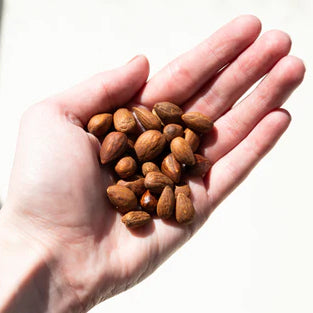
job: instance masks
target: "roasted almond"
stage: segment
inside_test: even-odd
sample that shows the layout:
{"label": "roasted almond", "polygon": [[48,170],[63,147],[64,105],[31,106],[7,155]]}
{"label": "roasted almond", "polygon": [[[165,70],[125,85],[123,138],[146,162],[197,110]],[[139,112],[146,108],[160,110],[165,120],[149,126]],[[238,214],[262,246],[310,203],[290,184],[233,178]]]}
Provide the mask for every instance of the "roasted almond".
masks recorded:
{"label": "roasted almond", "polygon": [[181,224],[188,224],[192,222],[195,214],[195,212],[191,199],[190,199],[183,193],[179,193],[176,199],[176,208],[175,213],[177,222]]}
{"label": "roasted almond", "polygon": [[165,126],[163,130],[163,134],[164,134],[167,141],[169,142],[176,137],[182,137],[184,134],[183,128],[181,125],[175,124],[169,124]]}
{"label": "roasted almond", "polygon": [[120,108],[115,112],[113,116],[113,120],[114,126],[116,130],[125,133],[131,133],[135,132],[137,126],[136,121],[132,113],[128,109],[124,108]]}
{"label": "roasted almond", "polygon": [[123,133],[119,132],[110,132],[104,139],[101,147],[100,154],[101,163],[106,164],[110,162],[115,159],[119,158],[126,150],[128,146],[127,142],[128,142],[127,136]]}
{"label": "roasted almond", "polygon": [[149,214],[153,214],[155,212],[157,205],[158,201],[155,195],[153,195],[148,189],[142,196],[140,200],[140,204],[143,210],[149,213]]}
{"label": "roasted almond", "polygon": [[212,166],[212,163],[205,157],[199,154],[194,154],[195,160],[195,164],[191,167],[188,169],[188,173],[192,176],[197,176],[204,177]]}
{"label": "roasted almond", "polygon": [[129,189],[123,186],[117,185],[112,185],[107,188],[107,194],[110,201],[116,209],[118,211],[123,214],[128,212],[136,208],[137,206],[137,199],[135,194]]}
{"label": "roasted almond", "polygon": [[152,114],[152,112],[145,108],[136,108],[137,107],[133,108],[133,110],[135,113],[139,121],[146,130],[152,130],[150,129],[161,130],[162,125],[160,121],[156,116]]}
{"label": "roasted almond", "polygon": [[141,162],[150,161],[154,159],[159,155],[161,154],[166,144],[166,140],[163,134],[160,132],[156,130],[148,130],[141,134],[138,138],[136,142],[134,147],[138,158]]}
{"label": "roasted almond", "polygon": [[173,213],[175,205],[175,199],[174,194],[172,190],[169,186],[165,186],[165,187],[162,192],[158,202],[157,205],[157,214],[160,218],[167,219],[171,217]]}
{"label": "roasted almond", "polygon": [[129,228],[135,228],[140,227],[146,224],[151,221],[152,218],[151,217],[147,212],[143,211],[130,211],[121,218],[121,221]]}
{"label": "roasted almond", "polygon": [[93,116],[89,121],[87,127],[88,131],[94,135],[99,137],[105,135],[110,128],[112,124],[112,114],[106,113],[101,113],[103,114],[98,114]]}
{"label": "roasted almond", "polygon": [[116,163],[115,170],[118,175],[122,178],[126,178],[130,177],[136,173],[137,167],[136,161],[130,156],[127,156],[122,158]]}
{"label": "roasted almond", "polygon": [[159,102],[154,105],[154,109],[158,116],[165,125],[173,123],[178,124],[182,123],[181,117],[183,113],[182,109],[176,105],[170,102]]}
{"label": "roasted almond", "polygon": [[154,163],[152,162],[146,162],[142,164],[142,172],[145,177],[147,174],[147,173],[155,171],[160,171],[159,167]]}
{"label": "roasted almond", "polygon": [[190,198],[191,192],[191,190],[188,184],[184,185],[181,186],[177,185],[175,187],[175,198],[177,197],[179,193],[183,193],[184,194],[188,197]]}
{"label": "roasted almond", "polygon": [[168,177],[162,173],[160,172],[150,172],[146,175],[145,180],[145,182],[144,183],[146,188],[155,193],[160,194],[167,185],[169,185],[172,189],[173,187],[173,181]]}
{"label": "roasted almond", "polygon": [[185,140],[187,141],[191,148],[193,152],[196,152],[197,148],[198,149],[200,142],[200,137],[195,132],[188,128],[186,128],[184,132],[185,134]]}
{"label": "roasted almond", "polygon": [[212,128],[213,126],[213,122],[205,115],[199,112],[190,112],[183,114],[181,117],[187,127],[193,130],[201,133],[205,133],[209,132]]}
{"label": "roasted almond", "polygon": [[174,183],[179,183],[181,176],[181,165],[175,158],[172,152],[169,155],[165,157],[161,165],[161,169],[162,173],[169,177]]}
{"label": "roasted almond", "polygon": [[134,192],[137,196],[141,196],[145,191],[146,189],[144,184],[144,180],[146,180],[142,177],[138,177],[135,175],[126,181],[124,180],[119,180],[117,183],[117,185],[123,186],[129,189]]}
{"label": "roasted almond", "polygon": [[179,163],[189,165],[193,165],[195,164],[195,160],[193,152],[190,146],[187,142],[186,140],[181,137],[176,137],[171,141],[170,148],[175,158]]}

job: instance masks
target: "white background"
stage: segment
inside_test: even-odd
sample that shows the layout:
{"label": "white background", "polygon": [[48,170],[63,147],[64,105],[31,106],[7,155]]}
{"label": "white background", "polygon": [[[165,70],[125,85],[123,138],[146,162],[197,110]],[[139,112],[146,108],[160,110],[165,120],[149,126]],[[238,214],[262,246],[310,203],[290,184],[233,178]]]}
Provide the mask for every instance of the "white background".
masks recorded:
{"label": "white background", "polygon": [[222,313],[256,312],[265,313],[313,312],[313,185],[312,110],[313,16],[313,0],[264,0],[260,1],[234,0],[160,0],[156,1],[128,0],[10,0],[4,4],[0,58],[0,128],[1,140],[0,191],[4,200],[15,147],[19,119],[23,111],[31,104],[72,85],[97,72],[120,65],[138,53],[144,53],[150,60],[152,74],[174,57],[201,41],[226,22],[239,14],[250,13],[259,17],[263,23],[263,32],[275,28],[284,30],[290,34],[293,40],[292,53],[304,59],[307,69],[305,82],[288,101],[286,105],[294,118],[291,126],[276,147],[256,168],[248,178],[215,212],[204,227],[180,250],[143,283],[97,306],[90,312],[122,312],[151,313],[163,311],[188,312],[192,311]]}

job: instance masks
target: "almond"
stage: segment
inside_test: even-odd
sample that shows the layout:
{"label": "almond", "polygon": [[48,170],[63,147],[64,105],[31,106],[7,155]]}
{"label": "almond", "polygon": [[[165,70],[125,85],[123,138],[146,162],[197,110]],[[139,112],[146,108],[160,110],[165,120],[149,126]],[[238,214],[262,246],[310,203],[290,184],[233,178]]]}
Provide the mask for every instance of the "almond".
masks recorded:
{"label": "almond", "polygon": [[186,140],[181,137],[176,137],[171,141],[170,148],[175,158],[179,163],[189,165],[193,165],[195,164],[195,160],[193,152],[190,146],[187,142]]}
{"label": "almond", "polygon": [[190,189],[189,185],[185,184],[187,185],[181,185],[183,186],[176,185],[175,188],[175,198],[177,198],[178,194],[181,193],[185,194],[186,196],[190,198],[191,193],[191,189]]}
{"label": "almond", "polygon": [[160,194],[167,185],[169,185],[172,189],[173,187],[173,181],[168,177],[160,172],[149,172],[146,176],[145,178],[145,182],[144,183],[146,188],[155,193]]}
{"label": "almond", "polygon": [[162,125],[160,121],[156,116],[152,114],[152,112],[145,108],[136,108],[137,107],[133,108],[133,110],[135,113],[139,121],[146,130],[152,130],[150,129],[161,130]]}
{"label": "almond", "polygon": [[199,112],[189,112],[182,115],[182,119],[188,128],[201,133],[205,133],[209,132],[212,128],[213,126],[213,122],[205,115]]}
{"label": "almond", "polygon": [[123,186],[117,185],[112,185],[107,188],[107,194],[110,201],[116,209],[118,211],[123,214],[128,212],[136,208],[137,206],[137,199],[135,194],[129,189]]}
{"label": "almond", "polygon": [[146,224],[151,221],[151,217],[147,212],[143,211],[130,211],[121,218],[121,221],[129,228],[135,228],[140,227]]}
{"label": "almond", "polygon": [[146,180],[142,177],[138,177],[137,174],[126,181],[124,180],[119,180],[117,183],[117,185],[123,186],[129,189],[134,192],[137,196],[141,196],[145,191],[146,189],[144,185],[144,181]]}
{"label": "almond", "polygon": [[181,125],[175,124],[169,124],[165,126],[163,130],[163,134],[164,134],[167,141],[169,142],[176,137],[182,137],[184,133],[183,128]]}
{"label": "almond", "polygon": [[173,154],[172,153],[167,156],[164,159],[161,165],[161,171],[173,181],[173,182],[178,183],[179,183],[181,175],[181,164],[175,159]]}
{"label": "almond", "polygon": [[183,113],[182,109],[176,105],[170,102],[159,102],[154,105],[154,109],[158,116],[165,125],[172,123],[179,124],[182,122],[181,117]]}
{"label": "almond", "polygon": [[175,204],[175,199],[174,194],[172,190],[169,186],[166,186],[163,190],[157,204],[157,214],[160,218],[167,219],[171,217],[173,213]]}
{"label": "almond", "polygon": [[119,132],[110,132],[104,139],[101,147],[100,154],[101,163],[106,164],[115,159],[119,158],[126,150],[128,146],[127,142],[128,142],[127,136],[123,133]]}
{"label": "almond", "polygon": [[110,128],[112,124],[112,114],[106,113],[101,113],[103,114],[98,114],[93,116],[89,121],[87,127],[88,131],[94,135],[98,137],[105,135]]}
{"label": "almond", "polygon": [[188,171],[189,174],[193,176],[197,176],[204,177],[212,166],[212,163],[205,157],[199,154],[194,154],[195,159],[195,163],[194,166],[190,167]]}
{"label": "almond", "polygon": [[198,149],[200,142],[200,138],[195,132],[188,128],[186,128],[184,132],[185,134],[185,139],[189,144],[193,152],[196,152],[197,148]]}
{"label": "almond", "polygon": [[115,170],[118,175],[122,178],[126,178],[130,177],[136,173],[137,167],[136,161],[130,156],[126,156],[118,161],[115,167]]}
{"label": "almond", "polygon": [[113,120],[114,126],[116,130],[125,133],[131,133],[135,132],[137,126],[135,118],[129,110],[125,108],[120,108],[115,112],[113,116]]}
{"label": "almond", "polygon": [[134,147],[138,158],[141,162],[149,161],[154,159],[160,154],[161,154],[166,144],[166,140],[162,133],[156,130],[148,130],[140,135],[137,140]]}
{"label": "almond", "polygon": [[159,168],[155,163],[151,162],[146,162],[142,164],[142,172],[145,177],[147,174],[147,173],[155,171],[159,171],[160,173],[160,169]]}
{"label": "almond", "polygon": [[142,195],[140,202],[142,209],[150,214],[152,214],[155,212],[157,205],[158,201],[156,197],[148,190]]}
{"label": "almond", "polygon": [[177,222],[181,224],[188,224],[192,222],[195,214],[195,211],[192,203],[190,199],[183,193],[179,193],[176,199],[176,209],[175,213]]}

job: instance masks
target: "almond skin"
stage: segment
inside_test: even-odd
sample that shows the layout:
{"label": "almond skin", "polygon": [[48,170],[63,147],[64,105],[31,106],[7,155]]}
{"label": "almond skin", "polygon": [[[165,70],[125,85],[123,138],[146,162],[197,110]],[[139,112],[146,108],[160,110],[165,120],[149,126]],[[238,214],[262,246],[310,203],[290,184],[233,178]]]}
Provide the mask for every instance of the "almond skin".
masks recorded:
{"label": "almond skin", "polygon": [[148,130],[141,134],[138,138],[136,142],[134,147],[139,161],[143,162],[150,161],[154,159],[160,154],[161,154],[166,144],[166,140],[163,134],[160,132],[156,130]]}
{"label": "almond skin", "polygon": [[148,223],[153,219],[151,217],[147,212],[143,211],[130,211],[121,218],[121,221],[129,228],[135,228],[140,227]]}
{"label": "almond skin", "polygon": [[129,189],[134,192],[137,196],[141,196],[145,191],[146,189],[144,184],[144,180],[146,180],[142,177],[139,177],[139,179],[135,174],[135,176],[127,180],[128,181],[123,180],[119,180],[117,183],[117,185],[123,186]]}
{"label": "almond skin", "polygon": [[89,121],[87,127],[88,131],[94,135],[98,137],[105,135],[110,128],[112,124],[112,114],[106,113],[101,113],[103,114],[98,114],[93,116]]}
{"label": "almond skin", "polygon": [[187,142],[186,140],[181,137],[176,137],[171,141],[170,148],[175,158],[179,163],[189,165],[193,165],[195,164],[195,160],[193,152],[190,146]]}
{"label": "almond skin", "polygon": [[175,199],[174,194],[172,190],[169,186],[166,186],[163,190],[157,204],[157,215],[161,218],[165,219],[169,219],[172,215],[174,210],[175,204]]}
{"label": "almond skin", "polygon": [[172,153],[170,154],[164,158],[163,162],[162,160],[161,169],[162,173],[169,177],[174,183],[179,183],[181,176],[181,164],[177,161]]}
{"label": "almond skin", "polygon": [[137,199],[135,194],[129,189],[123,186],[117,185],[112,185],[107,188],[107,194],[110,201],[116,209],[118,211],[123,214],[128,212],[136,208],[137,206]]}
{"label": "almond skin", "polygon": [[160,169],[159,168],[155,163],[151,162],[146,162],[142,164],[142,172],[145,177],[147,174],[147,173],[155,171],[159,171],[160,173]]}
{"label": "almond skin", "polygon": [[100,154],[101,163],[106,164],[112,161],[113,160],[118,158],[127,150],[128,146],[127,142],[128,142],[127,136],[123,133],[119,132],[110,132],[104,139],[101,147]]}
{"label": "almond skin", "polygon": [[160,121],[156,116],[152,114],[152,112],[145,108],[133,108],[133,110],[135,113],[137,118],[142,125],[146,130],[152,130],[150,129],[161,130],[162,125]]}
{"label": "almond skin", "polygon": [[133,115],[128,109],[124,108],[120,108],[115,112],[113,116],[113,120],[114,126],[116,130],[125,133],[132,133],[136,131],[137,125],[136,121]]}
{"label": "almond skin", "polygon": [[183,113],[182,109],[176,105],[170,102],[159,102],[154,105],[154,109],[158,116],[165,125],[173,123],[178,124],[182,123],[181,117]]}
{"label": "almond skin", "polygon": [[118,175],[122,178],[126,178],[130,177],[136,173],[137,167],[136,161],[131,157],[130,156],[126,156],[118,161],[115,167],[115,170]]}
{"label": "almond skin", "polygon": [[175,187],[175,198],[177,198],[178,194],[181,193],[185,194],[189,199],[191,194],[191,190],[189,186],[189,185],[185,184],[187,185],[178,186],[177,184]]}
{"label": "almond skin", "polygon": [[213,122],[205,115],[199,112],[189,112],[182,115],[182,119],[188,128],[201,133],[205,133],[209,132],[212,128],[213,126]]}
{"label": "almond skin", "polygon": [[177,222],[181,224],[190,224],[193,220],[195,213],[195,212],[191,199],[188,198],[185,194],[181,193],[179,193],[176,199],[176,207],[175,214]]}
{"label": "almond skin", "polygon": [[194,154],[195,158],[195,165],[189,168],[188,173],[193,176],[197,176],[204,177],[212,166],[211,162],[205,157],[199,154]]}
{"label": "almond skin", "polygon": [[158,201],[156,197],[148,190],[142,195],[142,196],[140,200],[140,204],[143,210],[149,213],[149,214],[153,214],[155,212],[157,205]]}
{"label": "almond skin", "polygon": [[195,132],[188,128],[186,128],[184,132],[185,134],[185,139],[189,144],[193,152],[196,152],[200,144],[200,137]]}
{"label": "almond skin", "polygon": [[173,181],[168,177],[162,173],[160,172],[150,172],[146,175],[145,180],[145,187],[154,193],[159,194],[162,192],[165,187],[165,186],[169,185],[172,189],[173,187]]}
{"label": "almond skin", "polygon": [[163,130],[163,134],[164,134],[167,141],[169,142],[176,137],[182,137],[184,134],[183,128],[181,125],[175,124],[169,124],[165,126]]}

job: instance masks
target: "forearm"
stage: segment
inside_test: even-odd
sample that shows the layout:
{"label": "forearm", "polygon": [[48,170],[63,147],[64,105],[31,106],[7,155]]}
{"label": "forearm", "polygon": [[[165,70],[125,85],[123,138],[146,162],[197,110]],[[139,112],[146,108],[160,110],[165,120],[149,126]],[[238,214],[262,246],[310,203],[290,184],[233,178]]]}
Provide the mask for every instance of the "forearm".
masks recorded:
{"label": "forearm", "polygon": [[57,264],[50,255],[49,251],[40,246],[40,244],[34,243],[30,237],[20,229],[23,225],[16,226],[10,220],[2,209],[0,212],[0,313],[9,313],[52,312],[56,313],[63,312],[81,312],[78,305],[75,296],[62,280],[62,275],[58,275],[58,268]]}

